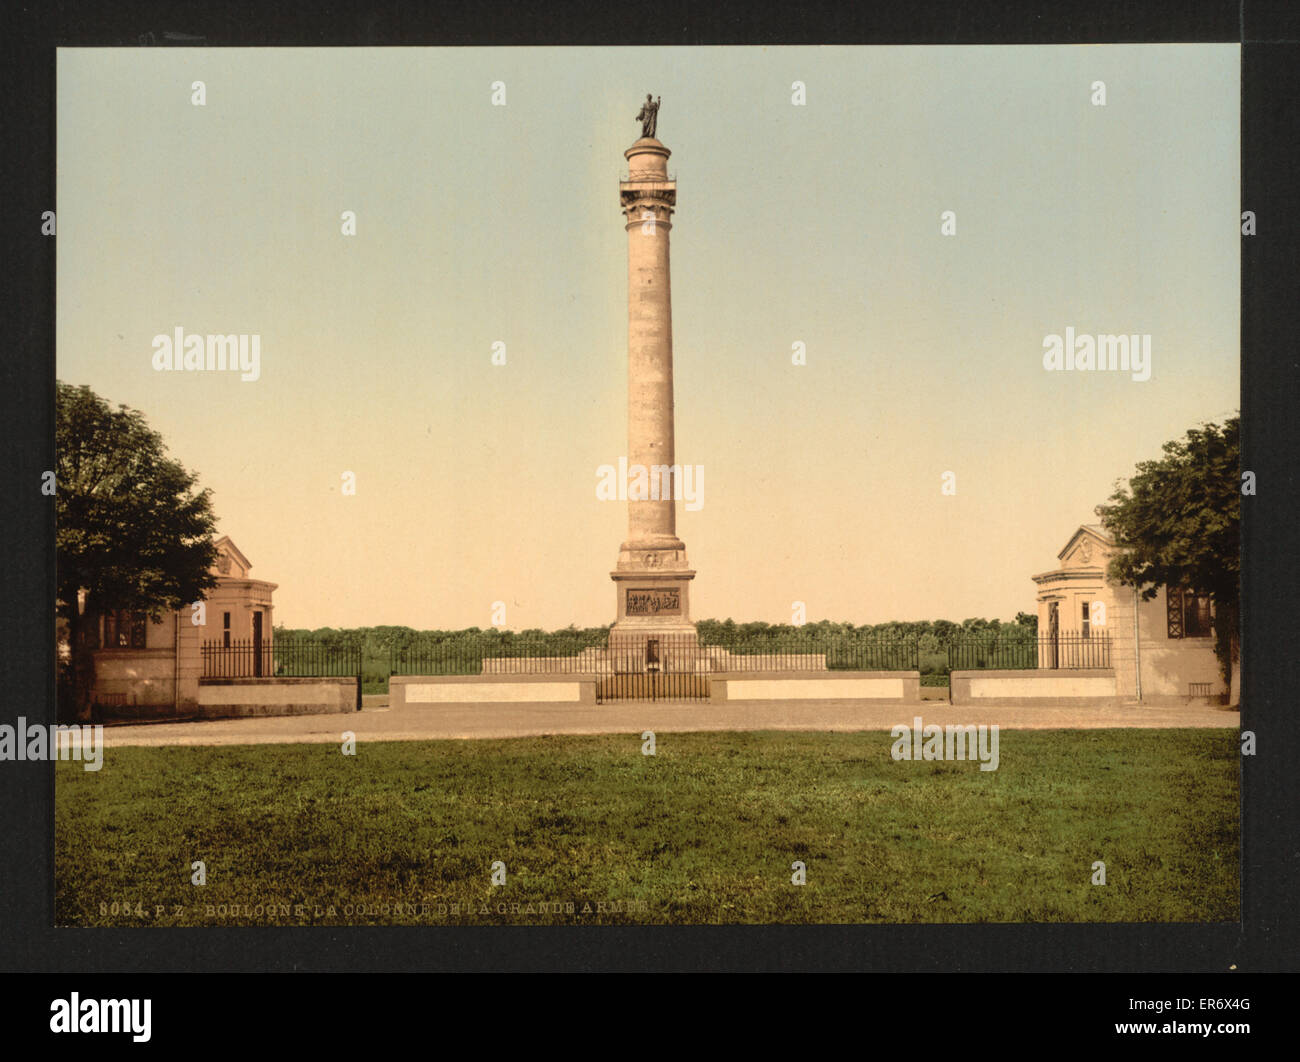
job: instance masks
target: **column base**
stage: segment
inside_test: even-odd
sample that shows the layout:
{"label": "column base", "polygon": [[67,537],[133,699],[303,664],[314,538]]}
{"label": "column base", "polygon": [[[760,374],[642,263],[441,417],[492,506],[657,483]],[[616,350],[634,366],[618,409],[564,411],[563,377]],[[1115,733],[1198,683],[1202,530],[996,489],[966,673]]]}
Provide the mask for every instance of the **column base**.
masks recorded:
{"label": "column base", "polygon": [[695,572],[684,568],[673,570],[629,570],[620,568],[611,573],[617,592],[617,619],[610,632],[608,657],[615,672],[692,673],[708,667],[700,655],[697,632],[690,619],[689,588]]}

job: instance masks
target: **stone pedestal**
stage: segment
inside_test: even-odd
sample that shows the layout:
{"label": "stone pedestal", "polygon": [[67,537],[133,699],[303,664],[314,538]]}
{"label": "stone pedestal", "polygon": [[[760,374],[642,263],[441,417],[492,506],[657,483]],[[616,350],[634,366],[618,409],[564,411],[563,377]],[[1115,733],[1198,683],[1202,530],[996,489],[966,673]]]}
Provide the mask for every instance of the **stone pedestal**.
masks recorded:
{"label": "stone pedestal", "polygon": [[654,632],[661,632],[679,638],[685,635],[694,635],[695,629],[690,619],[689,600],[690,583],[695,573],[691,570],[657,571],[626,569],[615,569],[611,574],[617,593],[617,618],[612,632],[614,636]]}
{"label": "stone pedestal", "polygon": [[669,240],[677,187],[667,174],[668,149],[656,139],[643,136],[625,154],[629,167],[628,180],[620,182],[620,201],[628,237],[628,467],[647,471],[650,497],[634,496],[629,485],[628,538],[621,546],[616,568],[611,574],[617,592],[617,617],[611,639],[650,638],[657,634],[671,637],[672,642],[694,641],[694,627],[690,619],[689,588],[695,573],[689,566],[684,543],[677,537],[675,526],[676,499],[680,489],[680,469],[675,463],[671,304]]}

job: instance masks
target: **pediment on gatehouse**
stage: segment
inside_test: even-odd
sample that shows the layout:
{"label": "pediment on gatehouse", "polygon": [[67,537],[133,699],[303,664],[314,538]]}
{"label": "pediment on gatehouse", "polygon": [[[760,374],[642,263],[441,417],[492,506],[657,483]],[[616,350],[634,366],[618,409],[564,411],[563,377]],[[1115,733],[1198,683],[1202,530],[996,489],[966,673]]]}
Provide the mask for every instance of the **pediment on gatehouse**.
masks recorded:
{"label": "pediment on gatehouse", "polygon": [[228,536],[223,536],[216,541],[217,556],[213,569],[214,574],[240,579],[247,579],[252,565]]}
{"label": "pediment on gatehouse", "polygon": [[1113,540],[1101,525],[1080,525],[1058,555],[1063,569],[1091,568],[1105,568],[1114,547]]}

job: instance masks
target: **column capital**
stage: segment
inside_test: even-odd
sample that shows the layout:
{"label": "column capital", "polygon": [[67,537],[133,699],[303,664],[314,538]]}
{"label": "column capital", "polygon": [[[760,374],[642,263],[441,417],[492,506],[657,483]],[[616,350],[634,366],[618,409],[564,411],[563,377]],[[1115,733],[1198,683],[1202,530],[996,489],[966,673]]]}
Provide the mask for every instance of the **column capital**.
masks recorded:
{"label": "column capital", "polygon": [[653,210],[658,222],[666,222],[676,205],[676,182],[670,178],[667,169],[667,160],[671,153],[661,142],[649,137],[643,137],[624,153],[629,166],[628,179],[619,182],[621,208],[630,221],[641,220],[641,210],[646,209]]}
{"label": "column capital", "polygon": [[657,222],[666,223],[675,209],[676,199],[676,183],[668,181],[622,181],[619,186],[620,208],[630,222],[641,220],[640,211],[646,209],[654,211]]}

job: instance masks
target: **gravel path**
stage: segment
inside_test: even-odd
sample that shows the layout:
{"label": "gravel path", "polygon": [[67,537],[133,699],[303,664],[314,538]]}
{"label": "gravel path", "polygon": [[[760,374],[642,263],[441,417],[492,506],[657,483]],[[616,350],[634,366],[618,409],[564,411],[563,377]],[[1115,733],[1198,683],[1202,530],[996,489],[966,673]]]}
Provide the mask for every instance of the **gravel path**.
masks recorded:
{"label": "gravel path", "polygon": [[887,731],[899,724],[911,726],[918,715],[926,725],[997,725],[1002,729],[1203,728],[1240,726],[1240,712],[1213,706],[1151,707],[1128,704],[1100,708],[956,707],[940,701],[888,706],[836,701],[798,703],[755,701],[718,704],[630,702],[598,706],[559,706],[552,704],[453,705],[399,709],[369,707],[358,713],[112,726],[104,729],[105,746],[229,745],[339,742],[345,729],[354,732],[358,741],[377,741],[519,737],[544,735],[743,730],[846,731]]}

